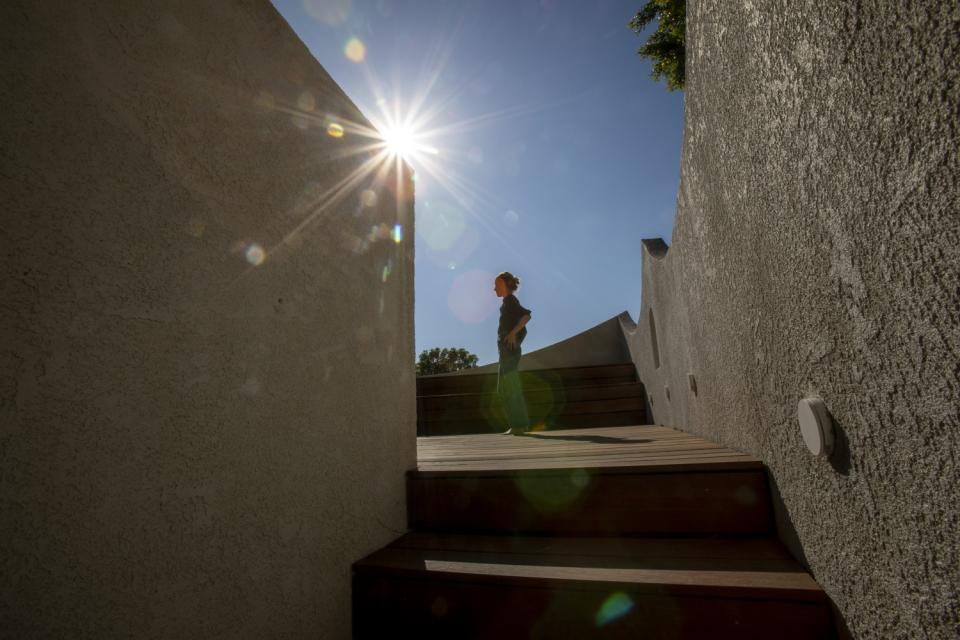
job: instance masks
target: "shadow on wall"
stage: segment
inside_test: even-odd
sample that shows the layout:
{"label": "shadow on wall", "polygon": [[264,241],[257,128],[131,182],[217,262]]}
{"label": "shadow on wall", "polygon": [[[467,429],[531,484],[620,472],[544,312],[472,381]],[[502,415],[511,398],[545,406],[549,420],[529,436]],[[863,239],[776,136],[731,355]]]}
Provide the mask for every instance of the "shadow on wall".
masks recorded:
{"label": "shadow on wall", "polygon": [[[771,499],[773,503],[778,537],[789,550],[794,557],[816,580],[817,576],[812,570],[798,535],[796,527],[791,518],[785,504],[779,487],[775,477],[769,470],[767,474]],[[842,614],[830,594],[826,593],[835,630],[838,640],[852,640],[852,635]],[[849,455],[846,459],[846,469],[849,470]],[[835,435],[839,437],[840,431],[838,430]],[[833,455],[830,461],[833,465]],[[843,437],[845,444],[847,439]],[[835,448],[834,453],[838,453]]]}
{"label": "shadow on wall", "polygon": [[837,421],[836,417],[832,416],[833,432],[834,441],[833,448],[828,460],[834,470],[844,476],[848,476],[851,466],[851,458],[848,438],[845,430],[842,424]]}

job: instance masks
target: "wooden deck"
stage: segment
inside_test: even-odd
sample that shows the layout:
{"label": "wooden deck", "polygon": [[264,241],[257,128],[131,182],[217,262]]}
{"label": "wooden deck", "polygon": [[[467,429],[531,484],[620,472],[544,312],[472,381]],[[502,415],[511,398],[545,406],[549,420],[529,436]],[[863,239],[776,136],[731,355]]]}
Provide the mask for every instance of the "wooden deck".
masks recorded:
{"label": "wooden deck", "polygon": [[539,432],[522,437],[497,434],[427,437],[418,438],[418,473],[425,476],[459,471],[474,474],[499,474],[505,471],[546,470],[588,468],[594,473],[621,473],[628,469],[633,472],[752,470],[763,469],[763,463],[756,458],[672,428],[651,425]]}

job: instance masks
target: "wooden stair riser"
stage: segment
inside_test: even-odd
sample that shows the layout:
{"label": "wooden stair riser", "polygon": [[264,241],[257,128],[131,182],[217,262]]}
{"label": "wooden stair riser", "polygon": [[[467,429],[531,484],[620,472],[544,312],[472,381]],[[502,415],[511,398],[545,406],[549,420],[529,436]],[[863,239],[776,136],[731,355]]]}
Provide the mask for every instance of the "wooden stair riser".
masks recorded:
{"label": "wooden stair riser", "polygon": [[[624,374],[613,377],[570,379],[566,380],[546,378],[534,373],[528,374],[520,373],[521,385],[526,390],[540,390],[547,391],[561,389],[570,389],[581,387],[628,384],[637,382],[636,374]],[[418,379],[417,397],[424,397],[467,394],[490,393],[495,393],[497,388],[497,375],[490,375],[474,381],[457,382],[449,381],[441,384],[433,383],[426,385],[419,384],[422,379]]]}
{"label": "wooden stair riser", "polygon": [[[524,389],[524,397],[528,404],[572,403],[594,400],[645,397],[644,388],[641,382],[628,382],[615,384],[558,388]],[[475,393],[432,396],[421,396],[417,398],[418,409],[427,414],[450,407],[460,410],[485,408],[496,405],[499,401],[499,396],[494,392],[479,394]]]}
{"label": "wooden stair riser", "polygon": [[[631,363],[607,366],[528,371],[520,371],[521,381],[524,387],[536,388],[565,387],[591,385],[614,384],[633,382],[637,380],[636,368]],[[464,393],[494,392],[496,387],[497,373],[490,374],[468,374],[456,376],[417,377],[417,396],[425,396]]]}
{"label": "wooden stair riser", "polygon": [[506,475],[458,474],[454,472],[431,474],[412,472],[408,475],[407,492],[410,527],[417,530],[508,533],[543,533],[559,535],[626,535],[679,534],[768,535],[772,530],[772,515],[765,473],[761,471],[743,471],[696,473],[593,473],[583,469],[567,469],[560,473],[517,473]]}
{"label": "wooden stair riser", "polygon": [[[594,414],[643,410],[645,405],[643,396],[635,396],[629,397],[591,399],[571,402],[561,399],[554,399],[535,402],[525,396],[528,415],[543,417],[561,415]],[[484,419],[491,416],[503,417],[503,406],[499,397],[493,396],[484,406],[464,407],[451,403],[444,407],[423,410],[420,417],[423,422],[475,421]]]}
{"label": "wooden stair riser", "polygon": [[421,579],[361,572],[354,575],[354,638],[383,638],[398,632],[418,638],[496,639],[501,640],[536,638],[581,638],[746,639],[806,640],[830,637],[829,611],[822,604],[799,601],[678,595],[652,588],[638,589],[636,585],[602,585],[595,589],[565,588],[561,585],[510,585],[476,582],[473,577],[461,576],[459,581]]}
{"label": "wooden stair riser", "polygon": [[[553,416],[547,419],[531,416],[531,422],[536,430],[542,428],[551,430],[596,428],[647,424],[645,410],[598,414],[580,414]],[[439,436],[493,433],[506,430],[506,423],[491,417],[481,420],[418,423],[418,436]]]}

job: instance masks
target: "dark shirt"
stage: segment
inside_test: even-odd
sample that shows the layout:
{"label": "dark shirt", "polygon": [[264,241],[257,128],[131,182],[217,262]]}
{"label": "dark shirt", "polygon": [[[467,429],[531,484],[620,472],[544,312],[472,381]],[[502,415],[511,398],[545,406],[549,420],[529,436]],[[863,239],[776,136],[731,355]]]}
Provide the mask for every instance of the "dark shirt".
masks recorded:
{"label": "dark shirt", "polygon": [[[513,293],[503,297],[503,302],[500,308],[500,315],[498,331],[498,342],[501,342],[504,338],[518,323],[523,316],[532,314],[530,310],[523,307]],[[527,330],[524,326],[517,334],[516,338],[518,346],[521,343],[527,334]]]}

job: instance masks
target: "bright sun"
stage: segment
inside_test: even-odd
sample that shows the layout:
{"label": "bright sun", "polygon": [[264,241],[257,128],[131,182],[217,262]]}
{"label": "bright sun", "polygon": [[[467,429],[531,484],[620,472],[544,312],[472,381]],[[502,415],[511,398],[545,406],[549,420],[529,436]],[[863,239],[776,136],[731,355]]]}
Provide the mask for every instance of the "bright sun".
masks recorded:
{"label": "bright sun", "polygon": [[424,136],[415,126],[409,125],[399,125],[385,126],[381,131],[380,136],[385,152],[392,157],[399,158],[406,161],[421,161],[424,154],[435,155],[439,153],[436,148],[422,143]]}
{"label": "bright sun", "polygon": [[417,149],[418,146],[415,141],[415,137],[413,131],[407,127],[392,127],[383,132],[383,138],[387,151],[392,154],[408,160]]}

